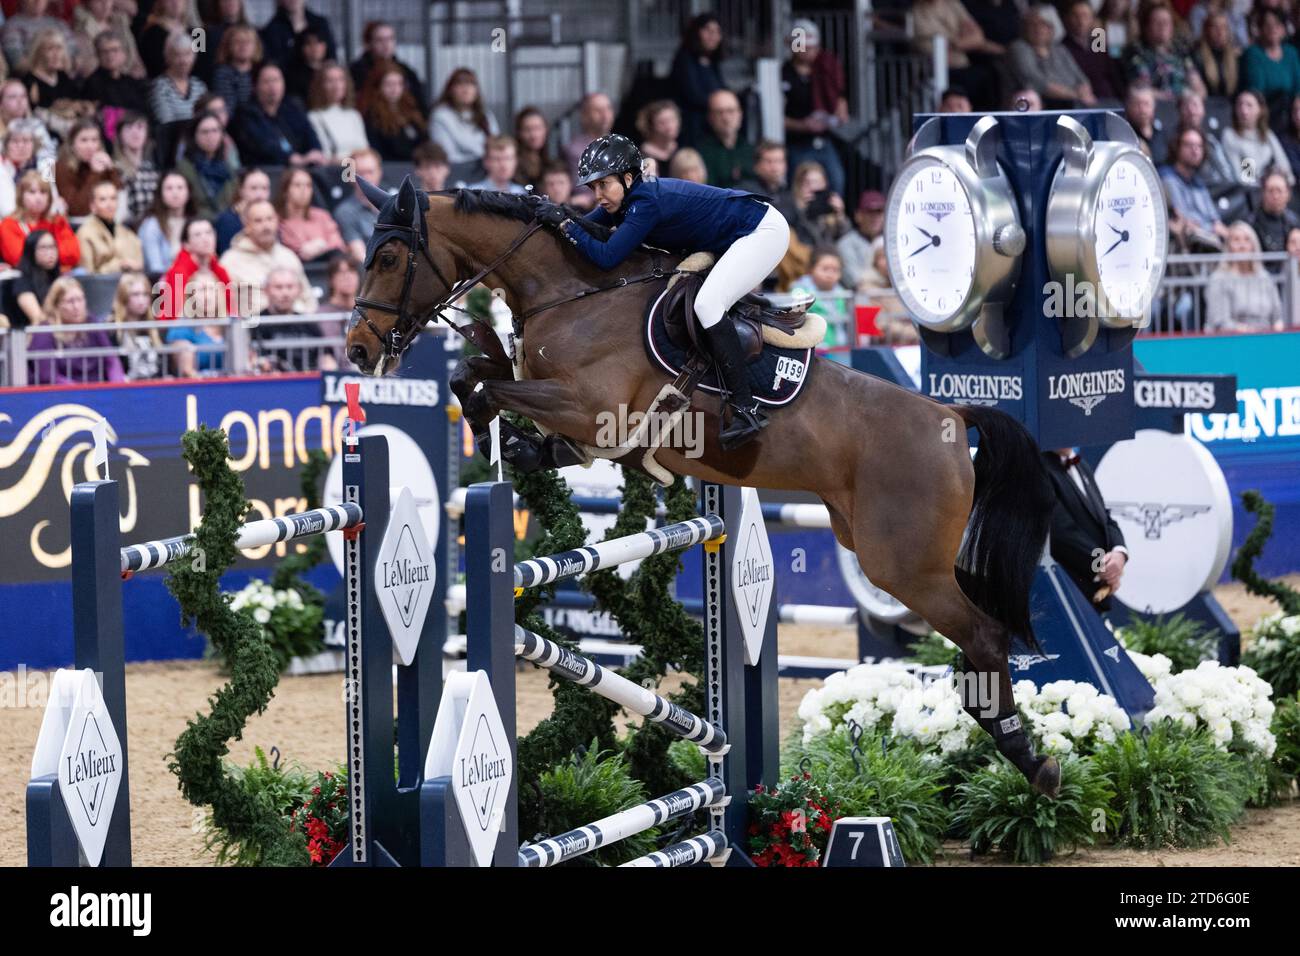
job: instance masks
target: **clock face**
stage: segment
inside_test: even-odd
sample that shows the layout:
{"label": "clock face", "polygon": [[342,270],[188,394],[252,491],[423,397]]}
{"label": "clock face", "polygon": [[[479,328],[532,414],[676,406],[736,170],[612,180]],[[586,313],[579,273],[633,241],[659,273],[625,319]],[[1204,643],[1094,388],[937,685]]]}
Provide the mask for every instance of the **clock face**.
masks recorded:
{"label": "clock face", "polygon": [[891,275],[904,303],[918,321],[927,324],[941,322],[956,314],[967,300],[973,284],[977,253],[975,219],[970,199],[963,184],[949,166],[935,159],[909,164],[891,190],[886,225],[888,255]]}
{"label": "clock face", "polygon": [[1093,242],[1098,270],[1099,291],[1104,297],[1105,314],[1117,317],[1131,318],[1145,315],[1163,272],[1167,241],[1167,227],[1163,195],[1154,168],[1144,158],[1126,154],[1119,157],[1109,167],[1099,190],[1094,218]]}

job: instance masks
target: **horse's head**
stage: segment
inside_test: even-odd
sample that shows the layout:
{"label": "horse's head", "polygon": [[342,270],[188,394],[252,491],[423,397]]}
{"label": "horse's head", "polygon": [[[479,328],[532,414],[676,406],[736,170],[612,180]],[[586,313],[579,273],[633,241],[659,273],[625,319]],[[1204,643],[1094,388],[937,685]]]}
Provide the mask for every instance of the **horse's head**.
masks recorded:
{"label": "horse's head", "polygon": [[440,267],[430,243],[425,215],[430,201],[407,176],[395,196],[361,179],[357,180],[366,199],[379,210],[376,226],[367,246],[362,282],[347,332],[346,355],[365,374],[383,375],[397,367],[402,353],[436,311],[444,305],[456,280],[455,265],[447,256]]}

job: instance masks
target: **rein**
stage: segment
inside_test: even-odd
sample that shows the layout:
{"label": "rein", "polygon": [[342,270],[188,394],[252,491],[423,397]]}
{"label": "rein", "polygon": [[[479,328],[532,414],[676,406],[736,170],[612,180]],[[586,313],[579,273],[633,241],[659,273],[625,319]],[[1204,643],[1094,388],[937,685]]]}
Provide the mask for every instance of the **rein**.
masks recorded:
{"label": "rein", "polygon": [[[465,326],[457,325],[442,314],[449,309],[469,315],[466,309],[451,304],[461,288],[471,288],[504,263],[545,224],[537,219],[529,224],[499,256],[469,279],[458,282],[449,281],[432,257],[424,218],[417,212],[418,223],[408,225],[386,224],[385,229],[404,234],[408,252],[405,276],[399,301],[395,304],[357,296],[351,328],[362,322],[383,346],[384,358],[399,358],[424,326],[434,319],[442,321],[471,343],[483,347],[472,321]],[[610,284],[587,287],[575,293],[525,311],[516,318],[518,328],[528,318],[566,304],[599,294],[664,278],[672,273],[660,266],[657,255],[652,271],[633,277],[621,277]],[[410,312],[408,306],[414,283],[417,254],[421,256],[448,291],[421,316]],[[361,309],[381,311],[396,316],[396,321],[388,333],[381,332]]]}
{"label": "rein", "polygon": [[[355,301],[358,310],[354,313],[353,327],[359,321],[365,324],[382,344],[385,358],[399,358],[422,328],[435,318],[445,323],[468,340],[477,344],[474,336],[441,314],[448,308],[464,313],[465,309],[450,305],[460,287],[472,287],[500,266],[543,226],[542,222],[536,221],[527,226],[499,256],[465,282],[451,282],[444,276],[431,255],[423,218],[418,225],[403,226],[388,224],[385,228],[407,234],[407,264],[400,300],[395,304],[358,296]],[[408,305],[414,282],[417,252],[421,255],[448,291],[421,316],[408,312]],[[360,314],[363,307],[395,315],[397,320],[387,334],[380,332],[367,315]]]}
{"label": "rein", "polygon": [[657,256],[656,263],[651,272],[635,277],[621,277],[613,283],[602,286],[591,286],[569,296],[549,302],[526,311],[520,317],[520,323],[533,316],[565,304],[580,300],[593,295],[664,278],[671,274],[658,265]]}

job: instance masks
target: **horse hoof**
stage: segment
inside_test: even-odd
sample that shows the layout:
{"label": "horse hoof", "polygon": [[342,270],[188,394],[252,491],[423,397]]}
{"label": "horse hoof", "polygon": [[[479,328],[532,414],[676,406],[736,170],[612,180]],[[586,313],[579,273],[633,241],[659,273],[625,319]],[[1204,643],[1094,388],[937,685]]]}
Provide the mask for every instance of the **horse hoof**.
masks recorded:
{"label": "horse hoof", "polygon": [[1059,794],[1061,779],[1061,770],[1059,762],[1054,756],[1044,756],[1031,782],[1033,789],[1038,793],[1054,800]]}
{"label": "horse hoof", "polygon": [[[545,461],[543,441],[539,436],[520,429],[503,419],[499,427],[501,458],[519,473],[531,473],[547,466]],[[479,450],[490,460],[491,443],[490,432],[476,437],[479,444]]]}

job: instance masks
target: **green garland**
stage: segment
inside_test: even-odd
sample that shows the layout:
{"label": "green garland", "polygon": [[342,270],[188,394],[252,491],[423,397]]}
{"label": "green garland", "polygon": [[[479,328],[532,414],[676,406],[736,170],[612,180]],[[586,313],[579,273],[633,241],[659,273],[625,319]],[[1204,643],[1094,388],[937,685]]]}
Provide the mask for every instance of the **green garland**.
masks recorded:
{"label": "green garland", "polygon": [[228,445],[225,433],[203,426],[182,436],[184,455],[199,483],[205,502],[203,519],[195,534],[194,553],[203,559],[173,567],[166,584],[180,605],[183,625],[191,621],[205,634],[230,668],[230,680],[209,701],[210,715],[196,715],[177,739],[174,752],[168,755],[168,769],[178,777],[182,795],[195,806],[211,806],[212,825],[230,834],[230,842],[263,846],[263,864],[273,866],[308,865],[305,834],[290,831],[283,816],[262,791],[248,791],[224,766],[230,740],[240,740],[248,717],[264,712],[273,695],[280,673],[275,653],[262,629],[252,620],[232,610],[220,589],[220,577],[239,555],[234,543],[250,508],[241,481],[228,466]]}
{"label": "green garland", "polygon": [[1233,577],[1243,582],[1250,593],[1274,600],[1288,616],[1300,614],[1300,593],[1281,581],[1270,581],[1255,570],[1254,564],[1272,534],[1275,509],[1257,490],[1249,490],[1242,493],[1242,504],[1247,511],[1258,515],[1256,524],[1238,550],[1231,569]]}
{"label": "green garland", "polygon": [[[296,589],[306,602],[324,606],[324,595],[300,577],[321,563],[328,552],[327,536],[317,534],[307,539],[305,551],[299,552],[291,550],[277,566],[271,578],[271,586],[277,589]],[[321,450],[317,449],[310,453],[300,475],[300,493],[305,502],[303,510],[312,510],[321,507],[320,489],[331,461]]]}
{"label": "green garland", "polygon": [[[302,577],[324,559],[329,550],[324,535],[315,535],[301,543],[306,549],[300,552],[294,546],[278,564],[266,585],[278,591],[296,591],[302,600],[302,608],[277,607],[266,626],[280,669],[284,672],[294,658],[305,658],[320,653],[324,646],[323,628],[325,596]],[[302,470],[300,478],[300,495],[305,501],[304,511],[320,507],[320,487],[330,462],[321,450],[312,452]],[[218,660],[224,672],[229,673],[230,664],[209,641],[206,656]]]}

